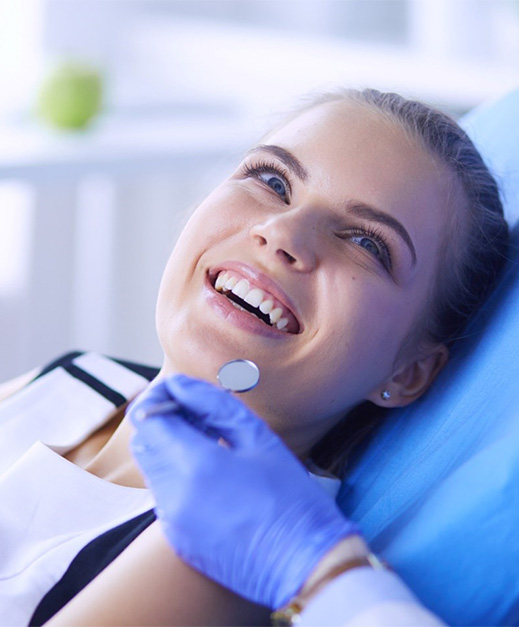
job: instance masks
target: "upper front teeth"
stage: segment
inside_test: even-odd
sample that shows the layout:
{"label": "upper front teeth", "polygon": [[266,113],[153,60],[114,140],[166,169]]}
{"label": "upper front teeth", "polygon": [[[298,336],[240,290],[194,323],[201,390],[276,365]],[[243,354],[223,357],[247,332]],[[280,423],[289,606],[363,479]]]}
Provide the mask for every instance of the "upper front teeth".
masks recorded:
{"label": "upper front teeth", "polygon": [[243,298],[246,302],[255,307],[259,307],[263,300],[264,294],[262,290],[258,288],[251,289]]}
{"label": "upper front teeth", "polygon": [[241,279],[231,290],[233,293],[244,300],[250,291],[250,287],[249,282],[245,279]]}
{"label": "upper front teeth", "polygon": [[218,276],[215,283],[215,289],[218,291],[230,291],[253,307],[259,308],[262,313],[269,315],[271,324],[276,326],[280,330],[286,330],[289,321],[287,317],[282,317],[283,313],[282,307],[274,307],[274,302],[270,296],[261,289],[256,287],[251,288],[249,282],[245,279],[239,279],[233,276],[228,272],[221,272]]}

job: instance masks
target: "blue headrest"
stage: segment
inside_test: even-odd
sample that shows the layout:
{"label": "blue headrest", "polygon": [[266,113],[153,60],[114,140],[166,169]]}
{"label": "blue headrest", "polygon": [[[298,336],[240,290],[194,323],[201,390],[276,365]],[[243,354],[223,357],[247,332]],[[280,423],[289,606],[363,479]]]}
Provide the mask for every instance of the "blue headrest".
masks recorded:
{"label": "blue headrest", "polygon": [[495,175],[501,190],[505,207],[505,215],[510,225],[517,224],[519,217],[519,90],[515,90],[496,102],[479,107],[463,118],[460,122],[484,157],[487,164]]}
{"label": "blue headrest", "polygon": [[[342,485],[338,500],[344,511],[358,522],[372,549],[384,556],[425,604],[451,625],[481,625],[516,624],[519,620],[519,415],[519,224],[512,231],[513,248],[505,275],[485,308],[469,327],[466,339],[457,346],[450,361],[426,396],[407,408],[394,411],[354,465]],[[516,221],[519,214],[519,89],[494,104],[475,111],[463,120],[463,124],[494,172],[504,191],[505,212],[510,222]]]}

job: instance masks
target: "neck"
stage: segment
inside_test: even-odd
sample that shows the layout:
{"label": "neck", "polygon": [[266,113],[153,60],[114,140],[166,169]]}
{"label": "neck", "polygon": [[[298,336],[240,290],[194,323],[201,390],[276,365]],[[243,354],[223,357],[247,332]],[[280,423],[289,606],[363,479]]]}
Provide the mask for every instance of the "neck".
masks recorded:
{"label": "neck", "polygon": [[146,487],[144,480],[134,461],[130,451],[130,441],[132,433],[132,428],[128,418],[123,418],[119,425],[106,443],[85,467],[85,470],[103,479],[122,486],[140,488]]}

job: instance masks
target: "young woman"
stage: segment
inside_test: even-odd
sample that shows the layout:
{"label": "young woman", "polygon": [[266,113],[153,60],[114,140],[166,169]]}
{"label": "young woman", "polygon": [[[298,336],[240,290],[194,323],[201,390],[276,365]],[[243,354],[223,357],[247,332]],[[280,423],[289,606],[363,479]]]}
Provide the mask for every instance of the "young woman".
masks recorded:
{"label": "young woman", "polygon": [[[157,303],[157,328],[165,358],[156,382],[177,372],[212,381],[222,363],[243,356],[260,366],[261,383],[242,400],[277,432],[296,456],[305,461],[314,453],[322,467],[333,468],[368,420],[365,413],[353,422],[350,412],[366,405],[389,408],[407,405],[424,393],[448,358],[448,345],[461,334],[466,321],[489,293],[506,256],[507,229],[496,184],[467,136],[447,116],[399,96],[371,91],[348,91],[317,100],[273,131],[247,154],[237,170],[198,207],[183,231],[166,267]],[[248,603],[189,568],[169,550],[156,524],[152,524],[127,550],[56,618],[66,624],[129,624],[238,624],[266,622],[265,609]],[[89,437],[62,451],[84,470],[75,468],[78,483],[93,475],[104,499],[106,483],[132,490],[144,488],[144,482],[128,451],[132,425],[117,411]],[[63,491],[60,509],[62,533],[66,533],[70,493]],[[116,586],[123,573],[138,584],[141,597]],[[67,586],[74,577],[69,571],[49,575],[49,591],[65,576]],[[35,623],[49,617],[60,605],[50,603],[51,611],[36,613]],[[30,619],[40,600],[31,598],[24,615]],[[30,578],[23,582],[23,590],[31,586]],[[16,464],[7,471],[15,476]]]}

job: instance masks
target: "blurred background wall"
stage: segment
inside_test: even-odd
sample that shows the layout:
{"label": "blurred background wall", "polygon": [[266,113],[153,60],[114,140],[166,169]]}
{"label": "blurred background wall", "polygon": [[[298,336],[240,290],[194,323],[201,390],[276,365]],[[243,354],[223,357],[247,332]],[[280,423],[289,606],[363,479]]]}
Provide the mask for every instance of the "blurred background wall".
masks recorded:
{"label": "blurred background wall", "polygon": [[[0,5],[0,381],[74,348],[94,349],[115,356],[160,364],[160,351],[154,332],[154,302],[163,266],[187,212],[236,165],[241,153],[271,125],[276,115],[303,93],[342,85],[395,90],[431,102],[455,116],[516,86],[519,78],[519,3],[515,0],[1,0]],[[102,108],[85,127],[69,130],[52,125],[36,111],[42,84],[64,61],[88,64],[103,80]]]}

